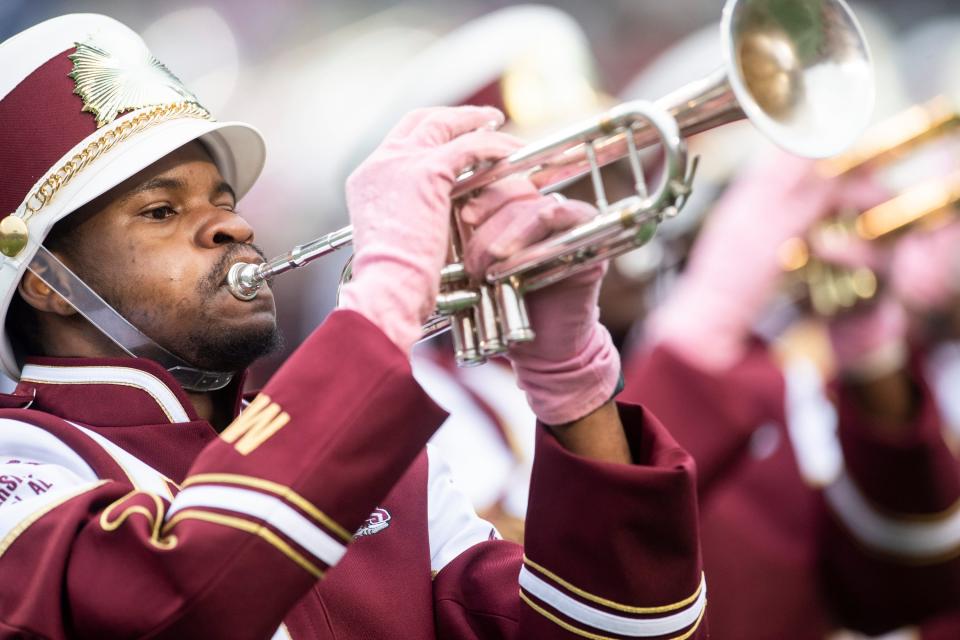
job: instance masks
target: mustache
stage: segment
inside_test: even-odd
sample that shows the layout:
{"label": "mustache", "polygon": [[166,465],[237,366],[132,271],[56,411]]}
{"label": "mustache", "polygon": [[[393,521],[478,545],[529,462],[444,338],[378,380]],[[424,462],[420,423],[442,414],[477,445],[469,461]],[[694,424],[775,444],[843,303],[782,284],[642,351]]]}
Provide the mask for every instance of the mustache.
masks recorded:
{"label": "mustache", "polygon": [[213,293],[222,285],[230,268],[242,258],[249,258],[256,255],[262,263],[266,261],[265,253],[259,246],[248,243],[231,243],[213,266],[208,274],[201,279],[198,286],[200,293]]}

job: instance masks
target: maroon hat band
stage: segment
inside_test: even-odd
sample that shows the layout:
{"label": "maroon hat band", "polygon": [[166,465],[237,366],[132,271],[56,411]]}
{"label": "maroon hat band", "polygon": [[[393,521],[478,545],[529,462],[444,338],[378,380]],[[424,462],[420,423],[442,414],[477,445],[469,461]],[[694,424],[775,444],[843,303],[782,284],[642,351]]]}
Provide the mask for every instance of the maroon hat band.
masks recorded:
{"label": "maroon hat band", "polygon": [[84,101],[75,92],[75,82],[69,77],[74,65],[68,56],[74,52],[72,48],[55,56],[36,69],[0,101],[0,175],[4,176],[0,184],[0,216],[14,212],[26,198],[30,190],[64,154],[98,129],[93,113],[84,112]]}

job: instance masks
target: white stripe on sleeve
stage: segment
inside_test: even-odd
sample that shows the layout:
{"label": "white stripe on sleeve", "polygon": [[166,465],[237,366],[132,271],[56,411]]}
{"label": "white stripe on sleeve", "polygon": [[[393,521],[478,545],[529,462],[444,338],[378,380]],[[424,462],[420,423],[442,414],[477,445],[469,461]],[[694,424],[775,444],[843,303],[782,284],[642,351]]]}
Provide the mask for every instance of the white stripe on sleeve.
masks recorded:
{"label": "white stripe on sleeve", "polygon": [[346,547],[301,514],[276,497],[248,489],[215,485],[194,485],[185,489],[178,494],[172,503],[167,515],[167,519],[177,512],[189,508],[213,508],[236,512],[260,519],[292,540],[329,566],[335,565],[346,552]]}
{"label": "white stripe on sleeve", "polygon": [[825,497],[832,510],[840,519],[853,536],[866,546],[877,551],[914,559],[922,559],[947,553],[960,547],[960,510],[956,509],[942,518],[930,521],[893,519],[875,510],[847,475],[843,474],[840,478],[824,490]]}
{"label": "white stripe on sleeve", "polygon": [[598,630],[631,637],[653,637],[677,633],[696,623],[706,606],[706,586],[703,578],[701,582],[699,595],[689,607],[678,612],[660,616],[644,618],[632,618],[601,610],[573,598],[542,579],[524,566],[521,570],[519,578],[520,586],[529,593],[570,618]]}

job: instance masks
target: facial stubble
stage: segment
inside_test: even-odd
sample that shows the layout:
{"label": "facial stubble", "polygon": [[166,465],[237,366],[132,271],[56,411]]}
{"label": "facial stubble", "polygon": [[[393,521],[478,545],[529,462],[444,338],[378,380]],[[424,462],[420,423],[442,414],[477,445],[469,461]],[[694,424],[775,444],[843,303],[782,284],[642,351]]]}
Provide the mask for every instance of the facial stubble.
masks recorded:
{"label": "facial stubble", "polygon": [[[224,323],[222,310],[215,307],[223,295],[222,284],[226,271],[244,254],[249,255],[252,249],[262,256],[260,249],[248,244],[237,243],[228,246],[207,274],[198,281],[192,298],[186,297],[163,304],[152,302],[151,297],[162,298],[162,292],[153,297],[145,286],[130,287],[130,280],[117,281],[97,266],[81,269],[82,278],[123,316],[162,346],[194,366],[205,370],[231,372],[245,369],[258,359],[281,349],[283,344],[282,336],[276,322],[258,324]],[[171,327],[180,329],[171,331]]]}

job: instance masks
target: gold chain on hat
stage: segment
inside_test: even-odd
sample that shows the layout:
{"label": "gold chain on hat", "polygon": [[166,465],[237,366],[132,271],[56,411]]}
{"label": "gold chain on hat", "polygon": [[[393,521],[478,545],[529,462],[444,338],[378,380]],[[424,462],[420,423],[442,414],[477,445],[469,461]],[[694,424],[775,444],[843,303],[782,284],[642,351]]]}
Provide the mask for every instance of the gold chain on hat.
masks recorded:
{"label": "gold chain on hat", "polygon": [[0,253],[12,258],[20,253],[27,244],[28,236],[27,222],[54,198],[56,194],[78,174],[102,155],[133,135],[166,121],[182,118],[212,119],[208,111],[195,102],[179,102],[154,107],[136,115],[107,131],[90,143],[50,174],[47,178],[25,202],[23,214],[13,213],[0,220]]}

